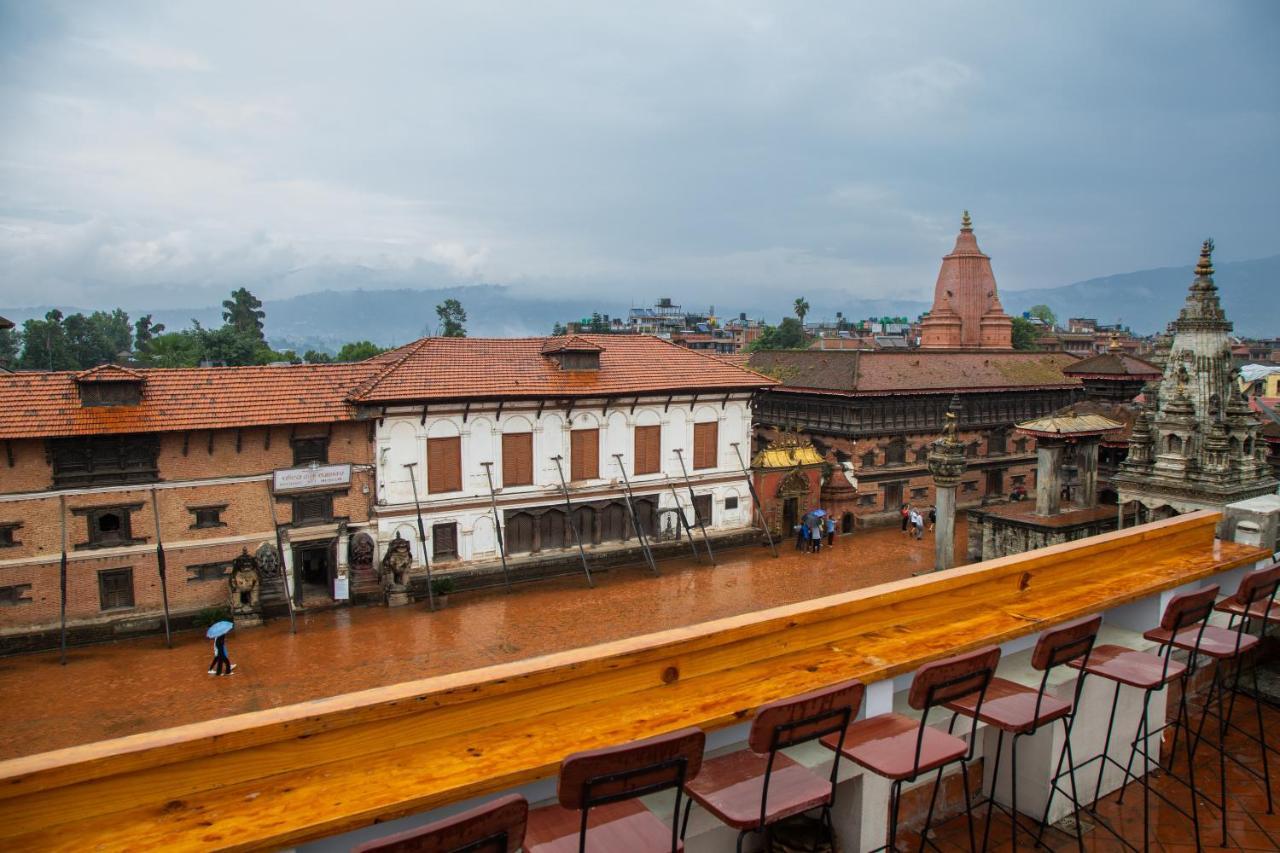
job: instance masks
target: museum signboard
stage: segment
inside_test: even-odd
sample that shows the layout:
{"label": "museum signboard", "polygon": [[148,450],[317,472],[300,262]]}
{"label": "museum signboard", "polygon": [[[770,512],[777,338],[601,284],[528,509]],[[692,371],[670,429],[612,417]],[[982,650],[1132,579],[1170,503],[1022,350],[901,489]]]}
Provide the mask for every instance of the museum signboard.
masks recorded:
{"label": "museum signboard", "polygon": [[273,491],[277,494],[288,494],[312,491],[343,489],[350,486],[352,469],[351,464],[335,464],[331,465],[313,465],[275,470],[273,478]]}

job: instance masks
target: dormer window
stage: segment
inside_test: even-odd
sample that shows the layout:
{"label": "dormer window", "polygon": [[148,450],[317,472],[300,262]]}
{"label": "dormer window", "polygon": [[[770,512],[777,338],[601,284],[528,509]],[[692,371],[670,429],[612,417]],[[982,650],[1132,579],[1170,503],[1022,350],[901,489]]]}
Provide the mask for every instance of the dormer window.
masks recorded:
{"label": "dormer window", "polygon": [[600,354],[604,349],[581,336],[550,338],[544,345],[542,351],[543,356],[553,360],[562,371],[598,371],[600,367]]}
{"label": "dormer window", "polygon": [[144,378],[141,373],[112,364],[106,364],[78,373],[76,379],[82,407],[136,406],[142,403]]}

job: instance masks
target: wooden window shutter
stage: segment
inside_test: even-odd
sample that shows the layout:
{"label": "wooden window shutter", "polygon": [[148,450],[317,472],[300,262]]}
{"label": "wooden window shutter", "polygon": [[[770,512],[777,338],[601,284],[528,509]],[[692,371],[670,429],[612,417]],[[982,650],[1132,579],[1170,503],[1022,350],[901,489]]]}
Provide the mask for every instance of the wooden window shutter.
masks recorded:
{"label": "wooden window shutter", "polygon": [[599,477],[599,433],[598,429],[571,430],[571,479],[576,481],[580,480],[595,479]]}
{"label": "wooden window shutter", "polygon": [[661,428],[658,424],[650,426],[639,426],[635,428],[634,474],[644,474],[659,473],[661,466]]}
{"label": "wooden window shutter", "polygon": [[458,491],[462,488],[460,449],[460,437],[455,437],[428,439],[428,493],[440,493]]}
{"label": "wooden window shutter", "polygon": [[698,423],[694,425],[694,438],[693,469],[715,468],[718,463],[718,422],[709,422],[707,423]]}
{"label": "wooden window shutter", "polygon": [[502,435],[502,486],[531,485],[533,481],[533,433],[512,433]]}

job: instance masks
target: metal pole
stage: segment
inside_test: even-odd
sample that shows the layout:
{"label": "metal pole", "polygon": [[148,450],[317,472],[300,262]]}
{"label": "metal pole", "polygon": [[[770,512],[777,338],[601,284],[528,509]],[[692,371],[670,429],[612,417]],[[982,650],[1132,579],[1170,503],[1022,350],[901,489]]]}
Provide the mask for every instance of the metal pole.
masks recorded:
{"label": "metal pole", "polygon": [[158,504],[157,490],[153,487],[150,489],[156,536],[156,552],[158,573],[161,586],[165,633],[166,637],[166,646],[172,649],[169,609],[167,593],[166,566],[166,558],[162,541],[161,528]]}
{"label": "metal pole", "polygon": [[683,476],[687,486],[694,509],[696,518],[702,533],[707,551],[713,565],[715,564],[715,560],[710,541],[705,526],[705,521],[696,510],[696,497],[682,457],[682,450],[677,447],[674,451],[679,461]]}
{"label": "metal pole", "polygon": [[567,519],[574,535],[589,586],[594,588],[594,583],[590,572],[581,537],[573,517],[573,512],[561,464],[562,456],[557,455],[550,458],[555,462],[565,502]]}
{"label": "metal pole", "polygon": [[434,595],[432,587],[432,581],[430,561],[427,551],[427,545],[424,522],[422,518],[416,483],[415,469],[418,463],[405,463],[404,468],[409,469],[410,479],[413,491],[417,523],[423,558],[423,563],[427,574],[429,609],[434,611]]}
{"label": "metal pole", "polygon": [[296,634],[296,619],[293,600],[290,592],[285,558],[284,539],[277,517],[275,509],[275,497],[271,481],[267,481],[268,501],[269,510],[276,537],[279,570],[291,625],[291,633]]}
{"label": "metal pole", "polygon": [[691,527],[679,502],[679,496],[674,481],[668,480],[672,493],[675,504],[676,513],[679,519],[681,527],[687,534],[688,540],[695,560],[700,561],[700,557]]}
{"label": "metal pole", "polygon": [[748,486],[754,507],[760,518],[765,535],[773,555],[776,559],[778,554],[769,529],[767,520],[763,512],[762,504],[754,487],[753,481],[740,452],[739,443],[734,442],[730,444],[734,449]]}
{"label": "metal pole", "polygon": [[60,495],[61,549],[60,572],[60,613],[61,627],[60,632],[61,664],[65,666],[67,661],[66,656],[67,640],[66,623],[67,587],[67,577],[68,563],[65,495]]}
{"label": "metal pole", "polygon": [[485,470],[491,499],[491,504],[498,546],[504,574],[506,588],[509,593],[511,587],[511,579],[505,555],[505,546],[503,533],[496,501],[491,470],[492,462],[481,462]]}
{"label": "metal pole", "polygon": [[660,573],[657,567],[635,509],[628,478],[626,476],[621,454],[614,454],[615,461],[620,470],[624,485],[624,495],[636,534],[651,570],[656,575]]}

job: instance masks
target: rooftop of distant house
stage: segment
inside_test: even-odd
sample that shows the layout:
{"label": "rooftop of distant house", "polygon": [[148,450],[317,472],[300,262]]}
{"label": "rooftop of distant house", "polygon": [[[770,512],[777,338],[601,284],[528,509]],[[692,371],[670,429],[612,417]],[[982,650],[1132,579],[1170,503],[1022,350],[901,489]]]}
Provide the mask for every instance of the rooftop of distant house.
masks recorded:
{"label": "rooftop of distant house", "polygon": [[781,350],[756,352],[748,361],[751,368],[778,379],[782,384],[776,390],[792,392],[841,394],[845,395],[939,393],[1043,389],[1067,389],[1080,387],[1080,379],[1063,374],[1064,368],[1078,360],[1075,356],[1064,352],[927,350],[892,351]]}

